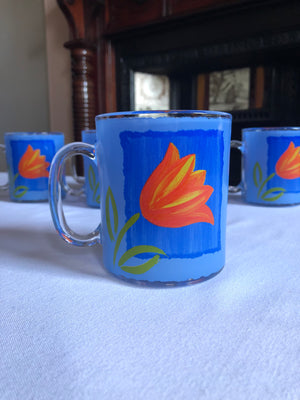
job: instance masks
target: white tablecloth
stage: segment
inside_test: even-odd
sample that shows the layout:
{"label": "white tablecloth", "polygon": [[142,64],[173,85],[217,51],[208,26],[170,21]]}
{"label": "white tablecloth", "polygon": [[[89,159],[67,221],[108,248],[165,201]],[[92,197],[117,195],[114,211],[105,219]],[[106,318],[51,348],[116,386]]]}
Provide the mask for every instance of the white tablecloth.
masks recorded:
{"label": "white tablecloth", "polygon": [[[221,273],[209,281],[189,287],[155,289],[132,286],[110,276],[99,262],[100,247],[78,248],[67,244],[57,234],[52,223],[48,203],[18,204],[9,201],[7,194],[1,193],[0,201],[0,400],[129,400],[133,399],[152,400],[202,399],[213,400],[300,400],[300,320],[299,316],[300,260],[300,206],[271,208],[243,204],[237,195],[230,199],[228,209],[226,266]],[[65,201],[66,217],[74,229],[85,231],[95,227],[99,216],[98,210],[85,207],[84,201],[73,198]]]}

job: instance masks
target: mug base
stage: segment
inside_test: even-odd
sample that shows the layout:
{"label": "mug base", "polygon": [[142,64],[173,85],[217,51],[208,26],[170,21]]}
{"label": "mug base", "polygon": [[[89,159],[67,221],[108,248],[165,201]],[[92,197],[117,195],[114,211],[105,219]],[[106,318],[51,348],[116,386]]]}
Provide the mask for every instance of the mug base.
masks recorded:
{"label": "mug base", "polygon": [[197,279],[189,279],[185,281],[153,281],[143,280],[131,279],[121,275],[117,275],[113,274],[113,276],[120,279],[125,282],[139,286],[156,288],[171,287],[179,287],[197,284],[197,283],[201,283],[211,279],[217,275],[223,270],[224,266],[221,269],[207,276],[201,277]]}
{"label": "mug base", "polygon": [[269,208],[276,207],[280,208],[281,207],[290,207],[299,205],[300,204],[299,200],[297,203],[297,201],[289,203],[277,203],[259,202],[255,201],[246,199],[244,199],[245,203],[247,203],[250,205],[260,206]]}
{"label": "mug base", "polygon": [[48,198],[44,199],[22,199],[10,198],[11,201],[17,203],[41,203],[45,202],[44,203],[48,202]]}

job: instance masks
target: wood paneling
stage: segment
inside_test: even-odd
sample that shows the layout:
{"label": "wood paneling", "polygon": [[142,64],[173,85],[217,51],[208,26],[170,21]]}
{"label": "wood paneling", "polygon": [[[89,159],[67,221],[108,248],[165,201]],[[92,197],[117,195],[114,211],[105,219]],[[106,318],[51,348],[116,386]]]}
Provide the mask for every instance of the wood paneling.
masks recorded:
{"label": "wood paneling", "polygon": [[126,28],[139,27],[156,22],[156,23],[161,20],[166,16],[166,0],[112,0],[106,2],[106,16],[105,20],[106,24],[106,32],[111,33],[118,32]]}
{"label": "wood paneling", "polygon": [[209,9],[214,9],[220,7],[227,7],[233,4],[240,3],[243,1],[239,0],[190,0],[186,1],[178,0],[169,0],[168,5],[168,11],[170,15],[186,14],[190,14],[196,12],[202,12]]}

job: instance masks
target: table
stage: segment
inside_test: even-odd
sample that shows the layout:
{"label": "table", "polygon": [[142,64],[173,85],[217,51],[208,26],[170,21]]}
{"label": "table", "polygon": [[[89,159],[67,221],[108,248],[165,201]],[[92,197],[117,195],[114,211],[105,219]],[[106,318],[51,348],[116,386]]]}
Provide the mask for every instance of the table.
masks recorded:
{"label": "table", "polygon": [[[244,204],[237,194],[229,198],[227,226],[226,265],[223,271],[213,279],[193,286],[157,289],[132,286],[109,275],[99,261],[101,247],[79,248],[66,244],[55,231],[47,203],[18,204],[9,201],[7,194],[2,192],[0,200],[0,400],[104,400],[159,399],[216,400],[249,399],[300,400],[300,381],[299,376],[300,342],[299,292],[300,282],[300,206],[284,207],[262,207]],[[64,203],[67,220],[74,229],[86,231],[95,226],[100,214],[97,209],[87,208],[83,198],[67,198]]]}

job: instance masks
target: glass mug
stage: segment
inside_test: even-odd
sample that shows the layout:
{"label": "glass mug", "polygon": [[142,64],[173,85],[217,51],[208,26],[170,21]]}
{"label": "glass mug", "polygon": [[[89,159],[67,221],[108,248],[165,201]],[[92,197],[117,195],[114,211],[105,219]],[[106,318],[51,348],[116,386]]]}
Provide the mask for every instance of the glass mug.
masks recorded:
{"label": "glass mug", "polygon": [[0,190],[9,190],[10,199],[17,202],[36,201],[44,201],[48,200],[48,180],[50,164],[55,154],[64,144],[64,134],[60,132],[9,132],[4,134],[5,145],[0,145],[0,151],[6,155],[8,174],[8,183],[4,185],[0,186]]}
{"label": "glass mug", "polygon": [[[103,248],[103,263],[107,270],[120,279],[146,285],[178,285],[200,282],[215,276],[223,268],[225,260],[225,236],[229,170],[229,160],[231,129],[231,115],[223,112],[197,111],[138,111],[104,114],[96,117],[97,142],[95,146],[79,142],[67,145],[57,153],[52,163],[49,182],[49,202],[54,224],[61,237],[69,243],[80,246],[101,244]],[[78,154],[86,156],[93,160],[97,156],[100,186],[101,223],[95,231],[85,235],[73,232],[69,227],[64,217],[61,200],[60,179],[60,172],[67,159]]]}
{"label": "glass mug", "polygon": [[[70,191],[72,195],[80,195],[84,194],[86,199],[86,204],[90,207],[99,208],[100,204],[100,192],[99,181],[96,158],[92,160],[84,156],[83,163],[83,168],[84,172],[83,177],[77,174],[76,160],[74,156],[71,160],[71,174],[73,178],[77,185],[77,192]],[[96,130],[91,129],[87,130],[83,130],[81,133],[82,142],[87,143],[94,145],[96,142]]]}
{"label": "glass mug", "polygon": [[[88,206],[98,208],[100,204],[100,195],[99,180],[97,166],[97,160],[92,160],[84,156],[83,164],[84,168],[84,185],[86,197],[86,202]],[[96,130],[83,130],[82,133],[82,142],[91,144],[95,146],[96,140]]]}
{"label": "glass mug", "polygon": [[271,206],[282,205],[291,205],[300,203],[300,127],[267,127],[259,128],[247,128],[242,130],[242,141],[232,141],[231,146],[240,150],[242,155],[242,180],[240,184],[229,188],[229,192],[234,192],[241,191],[243,199],[247,202],[252,203]]}

